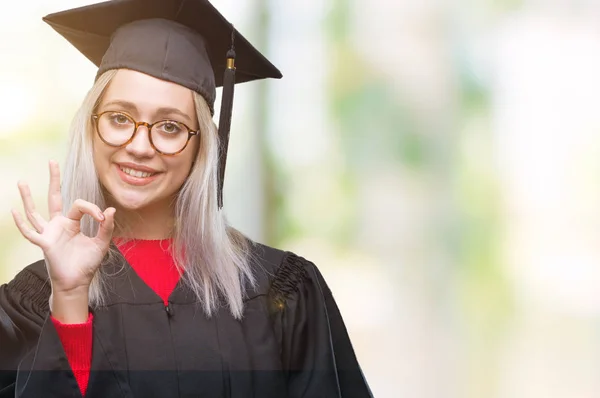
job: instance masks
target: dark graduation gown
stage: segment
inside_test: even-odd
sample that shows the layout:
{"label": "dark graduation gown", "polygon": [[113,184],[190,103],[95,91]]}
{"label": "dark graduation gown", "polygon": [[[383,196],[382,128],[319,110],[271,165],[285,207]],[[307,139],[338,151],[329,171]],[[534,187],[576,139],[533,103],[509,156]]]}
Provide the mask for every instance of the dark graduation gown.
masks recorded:
{"label": "dark graduation gown", "polygon": [[[342,318],[330,291],[315,265],[297,255],[255,244],[253,264],[258,282],[257,287],[248,292],[243,320],[235,320],[225,306],[209,319],[181,281],[170,296],[168,306],[142,281],[127,263],[124,272],[109,278],[110,287],[106,307],[94,309],[92,363],[86,398],[127,397],[257,397],[261,398],[310,397],[372,397],[357,361]],[[77,383],[49,314],[48,303],[50,288],[44,261],[39,261],[23,269],[12,281],[0,287],[0,397],[81,397]],[[105,265],[109,274],[117,269],[117,265]]]}

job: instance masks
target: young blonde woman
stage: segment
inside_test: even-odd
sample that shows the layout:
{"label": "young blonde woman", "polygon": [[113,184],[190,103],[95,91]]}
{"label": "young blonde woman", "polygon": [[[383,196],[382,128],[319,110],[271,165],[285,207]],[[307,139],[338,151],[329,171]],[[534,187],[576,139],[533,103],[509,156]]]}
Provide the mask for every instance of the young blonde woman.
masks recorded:
{"label": "young blonde woman", "polygon": [[[25,267],[10,283],[0,286],[0,397],[365,397],[371,396],[331,293],[315,265],[294,254],[252,242],[227,224],[221,210],[222,181],[227,146],[234,74],[238,81],[280,76],[276,68],[259,53],[205,0],[124,0],[106,2],[50,15],[46,21],[100,67],[97,78],[72,123],[67,160],[61,177],[58,164],[50,161],[49,220],[38,214],[27,183],[18,183],[26,215],[13,211],[14,222],[24,237],[43,250],[45,259]],[[215,86],[224,85],[224,102],[219,129],[212,121]],[[222,81],[220,67],[227,68]]]}

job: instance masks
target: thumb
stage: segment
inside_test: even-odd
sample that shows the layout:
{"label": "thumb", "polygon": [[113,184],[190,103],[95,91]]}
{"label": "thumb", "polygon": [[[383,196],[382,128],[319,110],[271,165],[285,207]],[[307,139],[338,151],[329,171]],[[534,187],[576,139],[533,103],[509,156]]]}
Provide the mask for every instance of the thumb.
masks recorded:
{"label": "thumb", "polygon": [[108,207],[103,213],[105,217],[104,221],[101,222],[96,237],[101,243],[107,246],[111,243],[110,242],[114,229],[115,222],[114,221],[114,216],[116,212],[116,209],[112,207]]}

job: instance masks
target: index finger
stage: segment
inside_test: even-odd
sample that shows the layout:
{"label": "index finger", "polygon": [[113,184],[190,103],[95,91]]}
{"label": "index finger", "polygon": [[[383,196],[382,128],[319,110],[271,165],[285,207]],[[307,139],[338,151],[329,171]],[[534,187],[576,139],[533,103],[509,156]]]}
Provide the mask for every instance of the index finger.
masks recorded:
{"label": "index finger", "polygon": [[48,207],[50,218],[51,219],[56,216],[62,214],[62,198],[60,186],[60,174],[59,167],[58,163],[54,161],[49,162],[50,175],[50,179],[48,197]]}

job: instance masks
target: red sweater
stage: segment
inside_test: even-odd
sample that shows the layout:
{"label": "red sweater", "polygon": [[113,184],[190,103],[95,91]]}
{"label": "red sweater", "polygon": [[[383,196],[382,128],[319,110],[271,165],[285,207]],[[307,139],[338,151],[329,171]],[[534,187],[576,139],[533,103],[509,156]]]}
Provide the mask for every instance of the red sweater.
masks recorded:
{"label": "red sweater", "polygon": [[[180,276],[169,250],[171,239],[165,240],[136,240],[121,244],[115,242],[125,258],[142,280],[162,298],[167,306],[168,298],[179,280]],[[87,322],[82,324],[64,324],[51,317],[64,348],[66,355],[82,393],[84,396],[88,385],[92,354],[92,334],[93,314],[90,312]]]}

